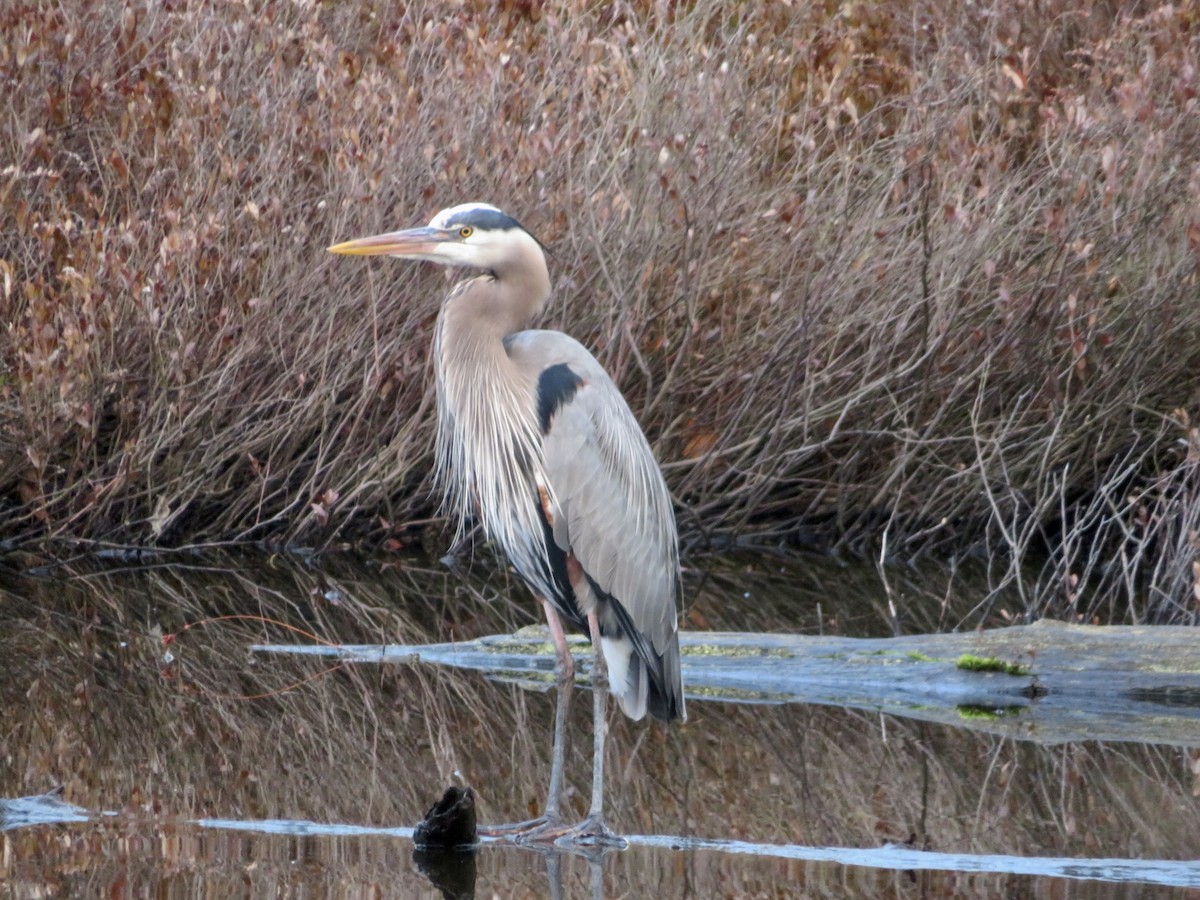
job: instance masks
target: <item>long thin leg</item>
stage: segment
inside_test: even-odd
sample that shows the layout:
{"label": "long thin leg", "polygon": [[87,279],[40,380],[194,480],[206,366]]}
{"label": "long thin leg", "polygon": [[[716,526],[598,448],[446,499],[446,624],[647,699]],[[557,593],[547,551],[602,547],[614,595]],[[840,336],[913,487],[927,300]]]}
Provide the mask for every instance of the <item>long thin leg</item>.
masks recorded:
{"label": "long thin leg", "polygon": [[591,808],[585,820],[569,832],[560,842],[570,840],[575,842],[613,847],[624,847],[627,843],[608,827],[603,814],[603,787],[604,751],[607,726],[606,713],[608,686],[607,667],[603,652],[598,617],[594,611],[588,614],[588,624],[593,647],[593,662],[591,673],[594,727],[593,778]]}
{"label": "long thin leg", "polygon": [[602,648],[600,630],[597,616],[594,611],[588,614],[588,622],[593,650],[593,663],[591,673],[593,697],[594,737],[593,760],[593,779],[591,805],[587,820],[603,826],[603,784],[604,752],[607,726],[606,711],[608,687],[607,666]]}
{"label": "long thin leg", "polygon": [[548,825],[556,825],[561,821],[560,802],[564,780],[566,734],[570,699],[574,684],[574,664],[567,643],[560,617],[554,607],[548,601],[543,600],[547,621],[556,653],[557,694],[550,783],[544,814]]}
{"label": "long thin leg", "polygon": [[574,662],[569,649],[561,620],[555,608],[546,600],[542,599],[551,638],[555,648],[555,668],[557,692],[550,784],[543,815],[535,820],[509,825],[480,827],[480,834],[504,837],[523,842],[545,840],[549,841],[568,830],[563,826],[560,805],[564,782],[566,734],[571,693],[574,687]]}

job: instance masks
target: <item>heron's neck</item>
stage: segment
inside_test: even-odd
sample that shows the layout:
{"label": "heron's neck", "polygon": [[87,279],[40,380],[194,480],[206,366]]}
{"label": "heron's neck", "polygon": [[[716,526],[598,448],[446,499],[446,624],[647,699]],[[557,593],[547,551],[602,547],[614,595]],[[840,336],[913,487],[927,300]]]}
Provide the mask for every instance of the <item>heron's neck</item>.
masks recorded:
{"label": "heron's neck", "polygon": [[527,327],[550,293],[549,277],[538,249],[538,266],[480,276],[455,285],[440,310],[434,349],[441,409],[454,421],[471,420],[486,433],[506,428],[519,432],[527,428],[534,414],[534,391],[530,380],[537,374],[520,370],[509,356],[503,339]]}
{"label": "heron's neck", "polygon": [[541,526],[536,505],[529,500],[542,467],[535,394],[530,373],[520,369],[508,355],[503,338],[524,327],[548,294],[548,276],[535,303],[530,303],[530,287],[517,288],[510,282],[485,276],[456,286],[441,308],[435,339],[434,352],[438,413],[435,473],[446,494],[447,506],[461,524],[470,515],[479,515],[486,532],[511,554],[531,553],[521,536],[536,535],[535,544],[540,547]]}
{"label": "heron's neck", "polygon": [[528,487],[507,469],[503,478],[497,478],[487,459],[488,441],[500,441],[511,458],[525,460],[517,468],[528,467],[539,454],[534,380],[538,373],[519,368],[507,353],[503,339],[527,327],[550,295],[550,281],[542,249],[532,237],[522,231],[509,248],[503,265],[490,275],[473,278],[454,287],[440,311],[434,351],[438,385],[439,437],[445,449],[451,433],[465,441],[456,463],[449,459],[459,451],[443,456],[444,470],[453,471],[479,488],[481,482],[505,485],[505,491],[516,492],[518,482]]}
{"label": "heron's neck", "polygon": [[447,347],[461,347],[475,353],[484,346],[494,352],[501,352],[501,344],[507,336],[526,328],[543,307],[551,292],[550,278],[541,249],[532,238],[528,238],[528,245],[520,244],[513,248],[513,258],[491,274],[470,279],[457,285],[446,299],[441,312],[442,339]]}
{"label": "heron's neck", "polygon": [[524,329],[541,306],[541,301],[535,304],[523,295],[513,297],[510,285],[506,282],[484,275],[457,284],[444,302],[439,315],[438,327],[440,343],[444,352],[452,351],[483,363],[494,358],[504,357],[503,341],[508,335]]}
{"label": "heron's neck", "polygon": [[513,258],[501,269],[497,269],[494,274],[494,283],[498,291],[498,306],[511,314],[508,329],[501,338],[527,327],[529,323],[542,309],[551,292],[551,284],[545,258],[541,248],[531,236],[522,232],[523,239],[513,250]]}

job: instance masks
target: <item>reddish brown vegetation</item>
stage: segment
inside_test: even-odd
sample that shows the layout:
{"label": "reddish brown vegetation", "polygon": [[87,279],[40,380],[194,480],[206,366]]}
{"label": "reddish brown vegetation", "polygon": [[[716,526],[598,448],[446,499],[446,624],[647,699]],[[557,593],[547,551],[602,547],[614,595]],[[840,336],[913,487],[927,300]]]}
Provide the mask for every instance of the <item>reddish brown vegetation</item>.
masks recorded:
{"label": "reddish brown vegetation", "polygon": [[[432,2],[399,6],[347,3],[72,3],[10,3],[0,15],[5,114],[0,123],[0,353],[0,494],[4,533],[172,542],[210,539],[392,540],[394,524],[429,514],[429,324],[444,282],[422,267],[352,262],[324,254],[331,241],[422,221],[439,207],[474,198],[500,203],[551,245],[558,298],[545,323],[580,336],[616,375],[661,453],[688,535],[800,540],[901,554],[984,546],[998,559],[997,579],[1025,578],[1031,609],[1092,614],[1129,599],[1137,616],[1193,615],[1200,504],[1200,47],[1198,7],[1072,2],[789,4],[775,0],[604,3]],[[1018,570],[1029,550],[1050,551],[1040,575]]]}

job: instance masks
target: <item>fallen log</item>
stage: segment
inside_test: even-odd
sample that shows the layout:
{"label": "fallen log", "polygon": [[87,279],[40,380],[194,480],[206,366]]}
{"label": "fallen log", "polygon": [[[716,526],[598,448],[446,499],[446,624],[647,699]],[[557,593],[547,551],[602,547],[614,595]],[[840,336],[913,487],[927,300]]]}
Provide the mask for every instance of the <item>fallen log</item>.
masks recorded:
{"label": "fallen log", "polygon": [[[685,688],[688,700],[752,703],[807,703],[839,706],[941,723],[1048,744],[1087,740],[1130,741],[1188,746],[1200,745],[1200,630],[1178,626],[1084,626],[1044,620],[1029,625],[974,632],[878,638],[857,638],[761,633],[683,633],[680,640]],[[545,627],[530,627],[516,633],[451,644],[384,646],[332,646],[256,645],[254,651],[314,653],[356,662],[426,662],[485,672],[489,676],[547,690],[553,685],[553,651]],[[591,646],[578,637],[572,644],[579,682],[587,684]]]}

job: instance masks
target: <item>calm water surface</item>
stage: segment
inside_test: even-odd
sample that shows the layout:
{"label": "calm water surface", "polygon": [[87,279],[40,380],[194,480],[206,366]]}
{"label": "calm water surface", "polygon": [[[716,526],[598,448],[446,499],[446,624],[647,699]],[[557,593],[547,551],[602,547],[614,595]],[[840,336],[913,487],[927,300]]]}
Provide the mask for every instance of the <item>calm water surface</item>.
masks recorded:
{"label": "calm water surface", "polygon": [[[449,567],[437,561],[245,556],[175,558],[132,565],[110,561],[41,568],[27,558],[0,570],[0,799],[0,895],[16,897],[359,896],[539,896],[1196,897],[1200,884],[1200,728],[1190,746],[1089,742],[1050,746],[866,710],[800,703],[748,704],[689,697],[689,722],[669,729],[612,715],[608,751],[608,814],[615,828],[634,837],[630,849],[598,859],[490,845],[451,867],[456,881],[435,887],[407,832],[457,771],[475,788],[482,822],[518,821],[540,811],[548,776],[553,696],[468,672],[421,664],[368,664],[252,652],[261,643],[424,644],[508,633],[537,621],[526,590],[486,563]],[[986,591],[970,572],[879,571],[818,561],[719,560],[687,573],[685,629],[881,636],[1000,625],[1020,606],[1016,598]],[[582,817],[590,788],[590,704],[579,690],[573,710],[568,809]],[[57,791],[42,801],[13,801]]]}

